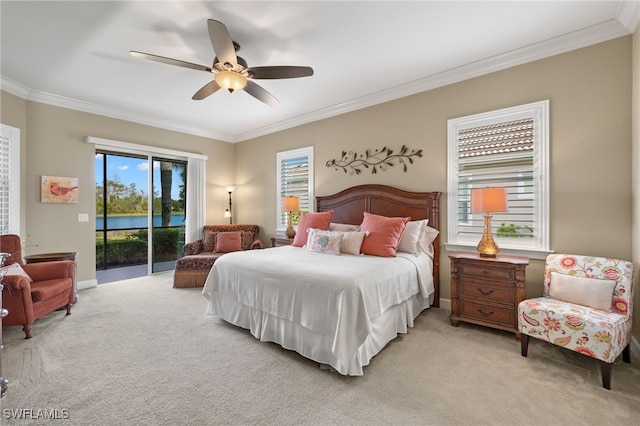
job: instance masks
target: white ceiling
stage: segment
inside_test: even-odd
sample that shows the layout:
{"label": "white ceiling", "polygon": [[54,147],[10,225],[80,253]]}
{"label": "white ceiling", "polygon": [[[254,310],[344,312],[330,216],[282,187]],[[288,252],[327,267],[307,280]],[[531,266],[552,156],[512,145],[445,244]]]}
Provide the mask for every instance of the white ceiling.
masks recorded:
{"label": "white ceiling", "polygon": [[[0,5],[1,30],[0,73],[2,89],[27,99],[232,142],[236,142],[343,113],[632,33],[640,20],[640,1],[463,1],[395,1],[283,1],[127,1],[1,1]],[[312,66],[315,72],[311,77],[281,80],[254,80],[282,102],[279,107],[271,107],[242,92],[228,93],[221,90],[200,102],[190,97],[211,79],[211,74],[136,58],[127,54],[131,49],[210,66],[214,57],[206,22],[209,18],[222,21],[242,48],[239,53],[251,66],[284,65]]]}

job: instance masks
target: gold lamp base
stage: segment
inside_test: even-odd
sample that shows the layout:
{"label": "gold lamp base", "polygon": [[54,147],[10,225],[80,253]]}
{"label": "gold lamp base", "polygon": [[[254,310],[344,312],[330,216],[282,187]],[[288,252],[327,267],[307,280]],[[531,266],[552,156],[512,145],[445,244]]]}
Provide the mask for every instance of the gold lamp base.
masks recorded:
{"label": "gold lamp base", "polygon": [[285,232],[285,234],[288,238],[293,239],[296,233],[294,228],[293,227],[292,212],[289,212],[288,215],[288,226]]}
{"label": "gold lamp base", "polygon": [[499,251],[499,247],[495,242],[492,235],[491,226],[491,221],[492,215],[488,214],[484,214],[484,230],[482,238],[477,246],[477,250],[480,256],[483,257],[495,258]]}

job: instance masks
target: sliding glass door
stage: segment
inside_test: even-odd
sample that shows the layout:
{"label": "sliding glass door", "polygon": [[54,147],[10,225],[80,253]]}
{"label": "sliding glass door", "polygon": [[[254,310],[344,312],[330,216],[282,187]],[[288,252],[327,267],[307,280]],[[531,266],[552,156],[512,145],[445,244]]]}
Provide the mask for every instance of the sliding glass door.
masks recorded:
{"label": "sliding glass door", "polygon": [[152,207],[153,216],[152,227],[153,245],[151,266],[154,273],[174,269],[176,260],[184,255],[182,248],[185,241],[186,171],[187,163],[173,160],[156,158],[154,157],[152,161],[153,202]]}
{"label": "sliding glass door", "polygon": [[186,196],[186,162],[174,160],[100,151],[96,152],[96,269],[104,269],[129,266],[145,265],[148,272],[158,272],[174,269],[175,260],[182,256],[182,247],[184,243],[184,235]]}

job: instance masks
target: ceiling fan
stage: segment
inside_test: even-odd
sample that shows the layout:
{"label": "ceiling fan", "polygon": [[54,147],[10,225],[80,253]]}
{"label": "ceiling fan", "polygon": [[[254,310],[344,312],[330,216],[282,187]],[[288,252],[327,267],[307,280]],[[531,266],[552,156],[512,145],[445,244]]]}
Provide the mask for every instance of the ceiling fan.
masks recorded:
{"label": "ceiling fan", "polygon": [[313,75],[313,68],[304,66],[272,66],[250,67],[244,59],[236,55],[241,46],[233,40],[226,26],[217,20],[208,19],[208,31],[215,55],[213,63],[211,67],[137,51],[129,51],[132,56],[172,65],[214,73],[214,79],[205,85],[193,95],[192,99],[201,100],[211,95],[222,88],[232,93],[238,90],[243,90],[260,101],[272,106],[279,106],[279,101],[270,93],[259,85],[252,81],[252,79],[279,79],[305,77]]}

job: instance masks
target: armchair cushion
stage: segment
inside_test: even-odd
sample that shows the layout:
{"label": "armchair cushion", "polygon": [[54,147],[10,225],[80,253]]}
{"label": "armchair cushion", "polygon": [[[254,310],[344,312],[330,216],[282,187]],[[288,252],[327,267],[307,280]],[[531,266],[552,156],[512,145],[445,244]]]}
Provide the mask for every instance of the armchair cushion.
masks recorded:
{"label": "armchair cushion", "polygon": [[525,334],[597,359],[610,363],[614,362],[617,357],[629,342],[627,336],[631,330],[631,323],[626,316],[613,312],[609,312],[551,298],[542,297],[523,301],[519,308],[520,331]]}
{"label": "armchair cushion", "polygon": [[33,302],[39,302],[54,298],[59,295],[68,291],[68,287],[69,283],[63,279],[52,279],[32,283],[31,288],[31,295]]}

